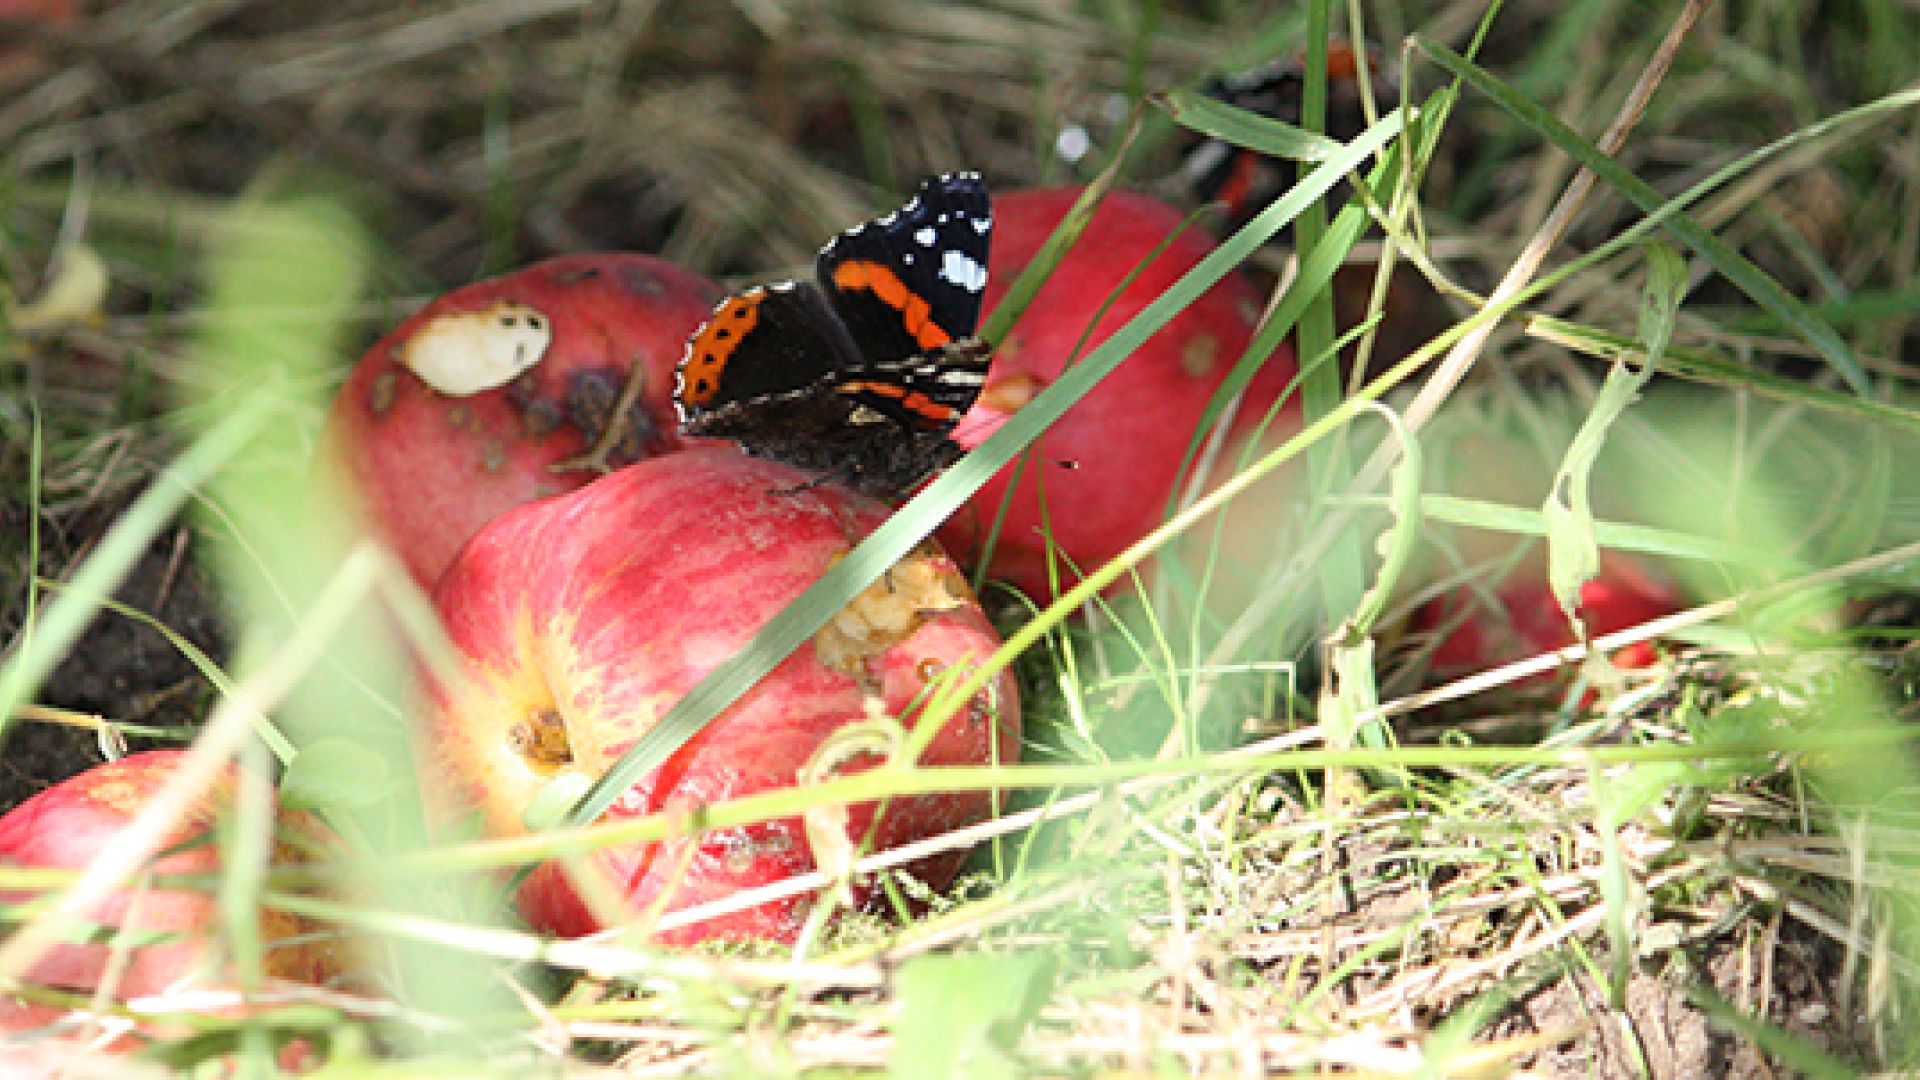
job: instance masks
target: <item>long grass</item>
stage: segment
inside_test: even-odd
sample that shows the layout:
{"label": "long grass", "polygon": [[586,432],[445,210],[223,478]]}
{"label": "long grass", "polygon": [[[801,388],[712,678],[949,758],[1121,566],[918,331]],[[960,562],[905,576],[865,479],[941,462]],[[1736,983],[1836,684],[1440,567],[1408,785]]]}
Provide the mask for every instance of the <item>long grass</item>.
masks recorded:
{"label": "long grass", "polygon": [[[181,1066],[224,1056],[263,1076],[288,1036],[326,1048],[337,1075],[438,1074],[1015,1076],[1037,1074],[1678,1075],[1911,1069],[1920,962],[1911,730],[1918,491],[1902,465],[1916,435],[1908,370],[1920,236],[1917,16],[1891,0],[1869,0],[1815,22],[1792,3],[1647,10],[1615,1],[1367,6],[943,4],[346,5],[298,19],[271,5],[120,4],[61,30],[6,24],[5,39],[51,59],[0,111],[6,162],[1,254],[16,323],[76,241],[103,255],[112,290],[88,309],[0,341],[9,646],[0,673],[0,723],[60,715],[41,695],[146,549],[189,508],[221,579],[230,648],[209,660],[219,700],[193,735],[200,769],[81,875],[0,868],[0,889],[46,892],[0,947],[8,986],[90,897],[132,875],[213,768],[265,746],[286,769],[285,795],[327,816],[345,850],[320,864],[272,868],[259,815],[231,834],[218,895],[251,1010],[230,997],[88,1002],[29,985],[21,993],[104,1025],[172,1020],[149,1054]],[[334,536],[303,483],[321,408],[348,355],[424,292],[550,251],[631,245],[723,274],[777,272],[929,170],[977,165],[999,185],[1111,175],[1180,200],[1172,166],[1183,124],[1305,159],[1300,184],[865,543],[671,715],[566,826],[517,840],[428,841],[408,779],[402,651],[436,646],[419,598],[380,553]],[[1043,610],[1008,608],[1002,654],[1026,689],[1027,763],[944,771],[898,765],[704,808],[707,830],[933,790],[999,791],[1001,818],[851,866],[888,882],[883,910],[847,913],[804,949],[665,951],[638,934],[553,942],[498,918],[501,877],[540,862],[696,828],[682,814],[582,824],[819,626],[1213,279],[1280,264],[1257,359],[1286,334],[1300,347],[1303,407],[1245,441],[1194,432],[1191,480],[1160,529]],[[1434,595],[1495,596],[1605,550],[1643,560],[1685,596],[1685,611],[1565,649],[1442,679],[1407,615]],[[1189,91],[1222,67],[1324,48],[1359,23],[1400,60],[1363,136],[1341,145],[1209,107]],[[357,949],[359,978],[328,989],[262,985],[251,912],[298,913]],[[1394,267],[1422,281],[1445,329],[1401,353],[1387,351]],[[663,930],[837,883],[820,872],[665,917]],[[973,872],[939,896],[900,871],[918,855],[971,847]],[[1330,282],[1363,251],[1380,270],[1350,326],[1333,322]],[[1586,659],[1652,639],[1658,662],[1625,672]],[[79,558],[52,540],[110,518]],[[1054,136],[1073,125],[1096,150],[1066,161]],[[928,707],[923,724],[970,696],[964,682]],[[1208,416],[1224,425],[1245,370]]]}

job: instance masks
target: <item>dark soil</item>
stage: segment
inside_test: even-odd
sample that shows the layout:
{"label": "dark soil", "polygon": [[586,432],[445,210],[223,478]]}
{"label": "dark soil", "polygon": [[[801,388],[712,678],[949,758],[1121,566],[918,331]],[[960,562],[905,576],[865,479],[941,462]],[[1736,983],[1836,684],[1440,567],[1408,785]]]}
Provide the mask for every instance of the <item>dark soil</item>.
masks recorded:
{"label": "dark soil", "polygon": [[[111,611],[103,611],[31,701],[37,705],[129,724],[179,732],[179,740],[133,736],[127,740],[132,749],[187,740],[214,698],[212,683],[155,625]],[[135,567],[116,594],[117,602],[148,615],[219,663],[224,645],[216,596],[207,573],[194,560],[192,531],[182,526],[163,534]],[[94,730],[54,723],[16,722],[8,732],[0,763],[0,809],[9,809],[41,790],[103,760],[102,739]],[[42,575],[56,579],[76,568],[80,550],[55,545],[42,553]],[[0,640],[13,640],[26,614],[21,592],[13,592],[0,615]],[[89,546],[99,532],[72,534]]]}
{"label": "dark soil", "polygon": [[1797,1075],[1701,1007],[1696,992],[1702,989],[1739,1013],[1780,1027],[1812,1049],[1842,1061],[1870,1058],[1858,1017],[1851,1016],[1835,998],[1834,976],[1842,959],[1837,949],[1790,920],[1781,919],[1775,948],[1768,952],[1758,943],[1715,942],[1697,956],[1664,957],[1662,971],[1637,970],[1628,979],[1623,1010],[1609,1008],[1605,990],[1583,971],[1546,982],[1525,995],[1492,1033],[1505,1039],[1561,1033],[1566,1040],[1520,1064],[1553,1077],[1649,1077],[1664,1080],[1698,1077],[1757,1077]]}

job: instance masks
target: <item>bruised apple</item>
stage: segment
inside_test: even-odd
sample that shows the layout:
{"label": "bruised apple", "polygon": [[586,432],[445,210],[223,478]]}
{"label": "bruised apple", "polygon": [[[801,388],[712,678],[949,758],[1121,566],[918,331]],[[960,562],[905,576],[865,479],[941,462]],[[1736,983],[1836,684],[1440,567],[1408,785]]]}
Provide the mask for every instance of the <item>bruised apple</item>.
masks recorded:
{"label": "bruised apple", "polygon": [[[83,993],[94,993],[108,973],[115,951],[115,931],[131,931],[127,966],[113,977],[109,989],[120,998],[147,996],[189,983],[218,985],[221,918],[213,880],[220,870],[220,851],[211,838],[215,819],[232,805],[238,767],[232,767],[166,839],[150,868],[156,876],[202,875],[208,881],[198,887],[129,885],[113,893],[87,916],[102,932],[96,942],[64,941],[47,950],[25,974],[36,983]],[[173,775],[187,752],[162,750],[139,753],[92,768],[30,798],[0,818],[0,866],[80,870],[123,830]],[[259,913],[267,976],[314,984],[325,983],[340,967],[328,938],[297,917],[268,907]],[[276,863],[295,862],[304,843],[324,843],[329,833],[310,813],[294,812],[277,815]],[[0,902],[29,903],[34,895],[0,892]]]}
{"label": "bruised apple", "polygon": [[707,279],[650,256],[614,253],[565,256],[455,290],[427,305],[367,351],[343,383],[329,418],[328,445],[371,528],[392,546],[415,579],[429,587],[463,543],[485,522],[512,506],[579,487],[607,469],[680,448],[670,393],[687,336],[706,318],[722,291]]}
{"label": "bruised apple", "polygon": [[[1074,406],[1035,445],[1034,460],[1022,470],[1017,462],[995,476],[941,529],[941,540],[967,562],[982,558],[995,517],[1006,503],[1005,520],[991,550],[988,573],[1039,599],[1054,596],[1049,564],[1056,564],[1063,588],[1134,543],[1159,524],[1178,479],[1180,464],[1208,401],[1249,344],[1262,297],[1246,279],[1234,271],[1174,318]],[[1211,238],[1185,225],[1181,212],[1144,195],[1119,190],[1106,196],[1080,238],[1053,272],[999,348],[979,401],[963,420],[954,437],[970,449],[1155,299],[1213,249]],[[994,236],[985,306],[991,312],[1077,199],[1079,188],[1048,188],[996,194]],[[1270,359],[1249,395],[1270,402],[1293,373],[1292,353],[1286,350]]]}
{"label": "bruised apple", "polygon": [[[421,744],[457,810],[475,809],[491,834],[516,835],[536,794],[565,774],[597,778],[711,670],[740,652],[756,632],[886,517],[886,507],[784,466],[746,457],[731,446],[706,446],[640,462],[567,495],[520,507],[489,524],[458,557],[435,589],[435,603],[463,665],[457,684],[424,679]],[[879,714],[910,724],[928,686],[984,660],[999,644],[957,570],[928,544],[901,561],[665,763],[618,798],[607,819],[691,809],[801,782],[801,777],[864,767],[878,758],[835,762],[820,749],[829,736]],[[680,841],[601,849],[579,864],[594,880],[578,882],[557,864],[537,868],[519,893],[520,909],[534,926],[562,936],[584,935],[623,913],[591,904],[594,895],[622,897],[629,913],[682,909],[809,870],[816,864],[804,821],[785,819],[703,833]],[[954,792],[852,807],[837,830],[877,851],[980,821],[991,811],[984,792]],[[928,767],[1013,760],[1020,716],[1012,679],[1003,673],[941,728],[919,761]],[[667,942],[746,938],[792,941],[804,922],[808,901],[790,898],[662,934]],[[956,854],[914,868],[929,885],[943,886],[957,867]]]}

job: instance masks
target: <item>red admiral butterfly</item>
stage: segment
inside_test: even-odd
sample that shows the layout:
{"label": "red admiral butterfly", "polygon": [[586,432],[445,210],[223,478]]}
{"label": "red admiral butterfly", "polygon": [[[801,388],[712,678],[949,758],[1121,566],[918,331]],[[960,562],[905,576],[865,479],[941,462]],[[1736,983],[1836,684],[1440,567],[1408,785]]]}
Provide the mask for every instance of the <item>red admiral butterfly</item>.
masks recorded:
{"label": "red admiral butterfly", "polygon": [[902,209],[846,231],[825,246],[816,259],[817,283],[786,281],[746,290],[723,301],[690,339],[678,373],[675,397],[683,434],[736,440],[750,453],[821,474],[817,484],[836,480],[870,496],[899,497],[965,453],[948,435],[982,390],[990,360],[988,344],[974,336],[987,276],[992,207],[980,175],[965,171],[927,179]]}
{"label": "red admiral butterfly", "polygon": [[[1203,201],[1225,203],[1231,227],[1242,225],[1295,183],[1295,165],[1213,139],[1204,139],[1188,150],[1181,168],[1187,182]],[[1305,82],[1305,55],[1296,55],[1250,70],[1213,79],[1202,88],[1202,93],[1253,113],[1296,125],[1300,124]],[[1359,65],[1365,62],[1375,94],[1389,93],[1394,85],[1377,50],[1337,40],[1328,42],[1327,61],[1328,94],[1325,133],[1341,141],[1349,141],[1366,129],[1367,121],[1360,98]]]}

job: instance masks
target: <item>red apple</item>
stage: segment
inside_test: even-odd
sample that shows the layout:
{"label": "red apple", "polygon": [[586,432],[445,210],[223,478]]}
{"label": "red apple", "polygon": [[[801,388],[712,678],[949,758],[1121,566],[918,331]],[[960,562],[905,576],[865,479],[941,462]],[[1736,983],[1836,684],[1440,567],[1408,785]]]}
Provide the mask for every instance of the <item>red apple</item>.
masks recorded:
{"label": "red apple", "polygon": [[[1205,406],[1250,341],[1262,298],[1244,278],[1233,272],[1173,319],[1055,424],[1036,444],[1035,459],[1022,473],[991,556],[989,573],[1038,598],[1051,597],[1049,557],[1063,554],[1060,571],[1064,584],[1113,557],[1158,524],[1177,481],[1179,465]],[[1108,194],[1084,232],[1002,344],[979,402],[963,421],[955,437],[970,448],[1057,378],[1065,367],[1105,340],[1211,251],[1214,243],[1200,229],[1185,228],[1181,212],[1146,196],[1124,191]],[[996,195],[994,235],[985,307],[991,311],[1079,196],[1078,188],[1020,190]],[[942,530],[941,539],[966,560],[976,560],[1010,487],[1015,465],[993,478]],[[1294,372],[1290,350],[1271,359],[1250,396],[1270,403]],[[1122,290],[1121,281],[1149,256],[1154,260]],[[1072,469],[1052,467],[1048,462],[1071,462]]]}
{"label": "red apple", "polygon": [[[483,523],[512,506],[579,487],[606,469],[680,448],[671,395],[675,371],[688,335],[706,318],[722,291],[705,278],[646,255],[589,254],[561,257],[450,292],[425,307],[368,350],[339,391],[329,422],[328,441],[374,530],[392,545],[415,578],[429,587],[458,549]],[[636,400],[621,402],[631,374],[639,380]],[[625,425],[608,434],[616,415]],[[598,461],[582,460],[598,448]]]}
{"label": "red apple", "polygon": [[[640,462],[565,496],[519,507],[490,523],[459,556],[436,587],[435,601],[465,668],[460,686],[425,680],[421,745],[459,808],[475,808],[490,833],[516,835],[537,792],[564,772],[596,778],[709,671],[741,650],[754,633],[886,517],[887,508],[780,464],[747,458],[732,446],[712,445]],[[904,560],[652,774],[635,783],[607,815],[622,819],[672,808],[693,808],[792,784],[828,737],[877,710],[910,720],[918,698],[938,673],[983,660],[999,644],[956,568],[928,544]],[[591,873],[637,911],[680,909],[809,870],[815,863],[802,820],[788,819],[706,833],[686,842],[603,849],[590,859]],[[929,766],[1009,761],[1016,756],[1019,715],[1013,680],[1004,673],[932,740],[921,762]],[[873,805],[850,808],[846,837],[882,849],[979,821],[991,811],[984,793],[950,793],[895,800],[877,817]],[[538,868],[518,895],[521,909],[535,927],[569,937],[602,925],[562,868]],[[663,936],[671,943],[737,937],[791,941],[804,923],[806,901],[775,902]],[[917,868],[923,879],[942,887],[956,868],[955,856]]]}
{"label": "red apple", "polygon": [[[179,1016],[128,1016],[99,1014],[31,1002],[22,998],[0,995],[0,1080],[121,1080],[144,1077],[164,1078],[180,1074],[161,1065],[130,1060],[131,1056],[159,1042],[204,1038],[208,1029],[201,1018],[238,1021],[249,1007],[240,1003],[206,1009],[201,1000],[191,1000]],[[309,1038],[295,1037],[279,1042],[274,1059],[281,1074],[296,1075],[312,1071],[322,1064],[322,1053]],[[213,1070],[198,1068],[194,1075],[233,1076],[232,1056],[207,1046],[208,1057],[229,1067]],[[167,1003],[150,999],[147,1003],[161,1010]]]}
{"label": "red apple", "polygon": [[[1430,674],[1441,679],[1458,677],[1575,644],[1576,639],[1543,573],[1516,574],[1497,592],[1498,610],[1476,602],[1463,590],[1424,605],[1414,616],[1413,627],[1417,632],[1446,634],[1430,655]],[[1580,588],[1581,614],[1591,638],[1627,629],[1678,611],[1683,606],[1675,590],[1628,556],[1609,551],[1602,555],[1599,575]],[[1617,667],[1632,669],[1651,666],[1658,657],[1651,643],[1640,642],[1617,651],[1610,658]]]}
{"label": "red apple", "polygon": [[[80,870],[125,826],[175,771],[186,751],[149,751],[97,766],[33,796],[0,819],[0,865]],[[102,928],[130,927],[148,934],[166,934],[167,940],[132,947],[128,965],[112,987],[119,996],[129,998],[153,994],[200,976],[220,974],[202,969],[217,950],[220,919],[217,899],[211,891],[174,888],[128,889],[114,893],[88,916]],[[325,982],[337,971],[338,961],[325,937],[313,937],[313,927],[285,913],[266,908],[259,914],[268,976],[316,984]],[[221,853],[211,839],[212,822],[231,802],[237,774],[234,768],[168,839],[151,870],[157,875],[217,875]],[[110,940],[95,943],[61,943],[50,948],[26,974],[36,983],[88,993],[100,984],[114,950]],[[329,833],[310,813],[279,814],[277,826],[322,843]],[[298,851],[284,843],[276,849],[276,861],[295,861]],[[5,903],[26,903],[31,895],[0,894]]]}

